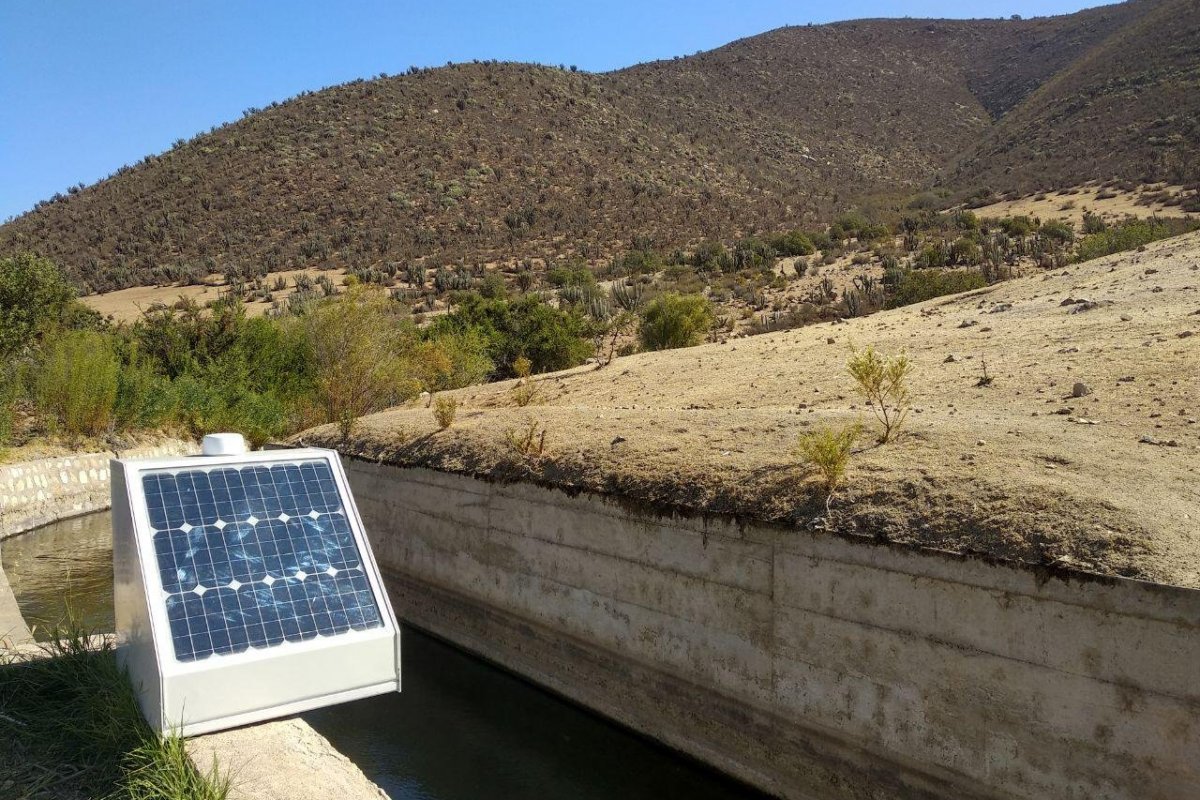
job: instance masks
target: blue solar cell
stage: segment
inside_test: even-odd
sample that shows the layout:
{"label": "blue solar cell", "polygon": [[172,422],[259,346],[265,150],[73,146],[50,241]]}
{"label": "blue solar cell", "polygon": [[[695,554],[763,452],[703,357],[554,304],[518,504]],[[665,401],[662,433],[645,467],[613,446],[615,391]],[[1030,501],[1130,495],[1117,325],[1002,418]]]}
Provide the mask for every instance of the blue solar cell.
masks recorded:
{"label": "blue solar cell", "polygon": [[378,603],[368,581],[332,472],[323,460],[296,464],[262,465],[152,473],[142,479],[176,658],[188,661],[296,641],[382,626]]}

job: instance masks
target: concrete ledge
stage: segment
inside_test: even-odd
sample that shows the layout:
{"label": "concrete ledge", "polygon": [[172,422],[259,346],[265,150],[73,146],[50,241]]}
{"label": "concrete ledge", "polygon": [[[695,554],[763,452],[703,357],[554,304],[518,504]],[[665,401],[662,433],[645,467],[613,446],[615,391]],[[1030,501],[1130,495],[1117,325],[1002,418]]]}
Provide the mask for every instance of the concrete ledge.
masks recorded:
{"label": "concrete ledge", "polygon": [[795,800],[884,798],[1057,798],[1071,800],[1200,797],[1200,683],[1196,678],[1200,655],[1200,591],[1109,577],[1067,578],[969,558],[754,524],[716,515],[661,514],[611,497],[348,459],[346,471],[400,617],[761,788]]}
{"label": "concrete ledge", "polygon": [[215,760],[221,774],[229,776],[232,782],[229,800],[372,800],[386,799],[387,795],[365,776],[362,771],[300,718],[289,718],[188,739],[186,743],[187,754],[202,773],[210,771]]}

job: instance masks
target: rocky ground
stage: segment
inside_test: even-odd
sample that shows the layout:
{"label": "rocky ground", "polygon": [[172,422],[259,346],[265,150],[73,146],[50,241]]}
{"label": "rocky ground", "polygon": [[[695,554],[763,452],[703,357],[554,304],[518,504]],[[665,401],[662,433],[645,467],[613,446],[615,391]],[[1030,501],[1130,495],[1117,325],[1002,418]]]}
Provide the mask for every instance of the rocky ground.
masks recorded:
{"label": "rocky ground", "polygon": [[[667,509],[732,513],[805,529],[1037,565],[1200,587],[1200,234],[1191,234],[1127,253],[863,318],[685,349],[625,357],[600,370],[592,366],[536,378],[539,395],[529,406],[518,407],[512,381],[453,392],[461,404],[453,427],[440,431],[423,402],[366,417],[346,443],[331,425],[297,436],[306,443],[338,446],[344,453],[460,472],[603,492]],[[873,421],[844,368],[851,347],[870,344],[889,352],[907,349],[917,367],[912,379],[913,412],[901,439],[882,446],[865,437],[852,458],[846,486],[835,496],[827,515],[821,491],[793,450],[798,435],[818,422]],[[518,442],[531,426],[545,434],[543,453],[522,453]]]}

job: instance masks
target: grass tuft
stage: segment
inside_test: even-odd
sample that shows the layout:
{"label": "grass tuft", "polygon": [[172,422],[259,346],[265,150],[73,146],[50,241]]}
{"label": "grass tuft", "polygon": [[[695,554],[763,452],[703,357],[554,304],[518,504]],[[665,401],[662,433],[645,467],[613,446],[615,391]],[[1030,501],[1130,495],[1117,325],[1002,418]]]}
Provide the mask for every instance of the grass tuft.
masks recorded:
{"label": "grass tuft", "polygon": [[117,663],[111,641],[91,634],[78,621],[72,619],[50,630],[50,641],[37,648],[0,652],[0,784],[3,796],[24,800],[48,798],[102,798],[106,800],[225,800],[230,783],[214,768],[202,774],[188,761],[181,738],[156,735],[144,722],[128,679]]}

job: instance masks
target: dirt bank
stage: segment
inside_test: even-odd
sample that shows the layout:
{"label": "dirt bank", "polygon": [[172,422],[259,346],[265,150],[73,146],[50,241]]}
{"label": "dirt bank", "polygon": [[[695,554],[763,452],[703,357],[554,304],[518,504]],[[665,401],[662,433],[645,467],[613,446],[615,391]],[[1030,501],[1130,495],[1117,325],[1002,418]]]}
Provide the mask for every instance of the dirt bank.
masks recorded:
{"label": "dirt bank", "polygon": [[[864,318],[681,350],[633,355],[600,370],[588,367],[540,377],[541,400],[525,408],[515,407],[511,382],[457,391],[461,405],[453,428],[438,432],[430,410],[420,403],[364,418],[352,439],[343,443],[332,425],[306,432],[295,439],[397,464],[603,492],[665,509],[730,513],[789,526],[1029,564],[1200,587],[1200,423],[1200,234],[1191,234],[1128,253]],[[844,368],[852,344],[908,350],[917,367],[911,383],[915,410],[900,441],[879,447],[866,438],[853,458],[847,482],[827,515],[815,482],[793,453],[797,435],[817,422],[872,421]],[[507,440],[533,424],[546,431],[543,455],[521,455]]]}

